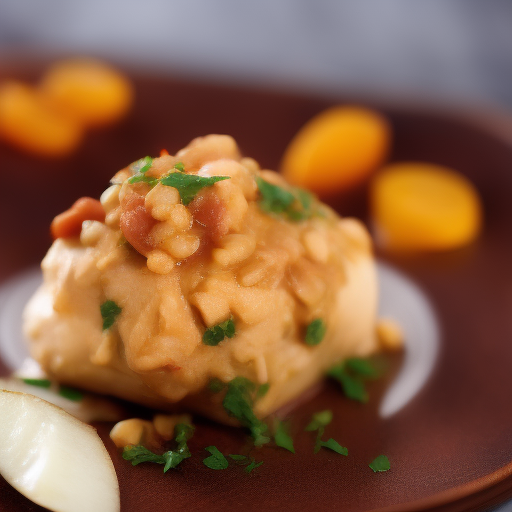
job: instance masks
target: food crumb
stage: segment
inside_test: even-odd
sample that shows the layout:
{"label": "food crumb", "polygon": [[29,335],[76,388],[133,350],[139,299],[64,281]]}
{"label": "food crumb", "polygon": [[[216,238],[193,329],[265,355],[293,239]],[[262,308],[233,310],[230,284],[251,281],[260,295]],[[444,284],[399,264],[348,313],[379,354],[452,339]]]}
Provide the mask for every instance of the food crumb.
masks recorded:
{"label": "food crumb", "polygon": [[376,329],[378,341],[382,349],[392,351],[402,349],[404,342],[404,333],[402,327],[395,320],[388,318],[382,318],[378,320]]}

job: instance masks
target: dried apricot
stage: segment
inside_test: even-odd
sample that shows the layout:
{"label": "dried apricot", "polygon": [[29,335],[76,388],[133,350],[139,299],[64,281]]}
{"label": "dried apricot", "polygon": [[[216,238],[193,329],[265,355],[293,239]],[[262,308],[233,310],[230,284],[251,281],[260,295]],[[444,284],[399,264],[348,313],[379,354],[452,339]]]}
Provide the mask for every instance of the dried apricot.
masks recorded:
{"label": "dried apricot", "polygon": [[131,83],[120,73],[111,67],[94,59],[84,58],[78,58],[61,61],[56,63],[48,69],[41,82],[41,91],[60,108],[85,126],[96,126],[108,124],[118,120],[126,114],[132,104],[133,94]]}
{"label": "dried apricot", "polygon": [[311,189],[321,195],[327,195],[345,190],[361,182],[382,164],[389,150],[391,135],[390,126],[383,116],[370,109],[354,106],[339,106],[328,109],[312,119],[299,131],[286,150],[282,164],[282,171],[289,181],[299,186]]}
{"label": "dried apricot", "polygon": [[52,109],[41,95],[35,88],[17,81],[7,81],[0,85],[0,135],[14,145],[22,149],[39,155],[56,157],[67,155],[77,148],[82,139],[83,131],[77,123]]}
{"label": "dried apricot", "polygon": [[451,249],[467,244],[476,238],[480,230],[482,222],[482,207],[478,192],[472,183],[458,172],[441,166],[423,163],[400,163],[388,166],[374,178],[371,187],[370,198],[372,213],[375,224],[377,241],[387,248],[393,250],[422,251]]}

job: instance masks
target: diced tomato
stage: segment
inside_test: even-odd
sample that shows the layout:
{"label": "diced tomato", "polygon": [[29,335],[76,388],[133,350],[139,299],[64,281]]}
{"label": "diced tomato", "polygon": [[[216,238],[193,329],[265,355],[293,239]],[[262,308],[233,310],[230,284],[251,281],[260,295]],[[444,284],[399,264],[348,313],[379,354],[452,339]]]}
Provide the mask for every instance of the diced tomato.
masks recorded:
{"label": "diced tomato", "polygon": [[150,237],[150,232],[157,222],[146,210],[143,196],[135,193],[131,193],[123,201],[121,205],[122,209],[120,220],[120,228],[127,241],[141,254],[146,255],[154,248],[154,240]]}
{"label": "diced tomato", "polygon": [[53,220],[50,227],[52,236],[54,240],[58,238],[70,238],[79,236],[81,231],[83,221],[88,220],[94,220],[104,222],[105,218],[105,212],[101,204],[98,200],[88,197],[82,197],[75,202],[70,209],[56,216]]}

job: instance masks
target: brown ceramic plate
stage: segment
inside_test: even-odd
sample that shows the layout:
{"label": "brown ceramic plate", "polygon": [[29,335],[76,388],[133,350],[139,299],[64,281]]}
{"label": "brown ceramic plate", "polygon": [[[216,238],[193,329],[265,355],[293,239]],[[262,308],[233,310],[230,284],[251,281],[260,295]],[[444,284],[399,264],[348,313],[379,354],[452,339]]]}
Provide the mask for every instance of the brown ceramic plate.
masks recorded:
{"label": "brown ceramic plate", "polygon": [[[239,468],[213,472],[203,465],[204,447],[214,444],[225,453],[239,453],[246,445],[245,432],[199,420],[197,431],[190,444],[193,457],[176,470],[164,475],[158,465],[144,465],[134,468],[122,459],[108,438],[109,425],[96,425],[112,456],[119,476],[123,512],[158,510],[228,511],[297,510],[481,510],[512,496],[512,320],[512,199],[512,136],[501,130],[512,125],[508,120],[459,115],[430,109],[408,109],[373,103],[390,118],[396,135],[390,160],[421,160],[450,166],[466,174],[479,187],[485,207],[485,229],[479,240],[471,247],[439,255],[403,258],[380,256],[403,271],[418,284],[436,309],[442,344],[433,375],[418,395],[403,409],[387,420],[378,416],[379,403],[402,361],[400,356],[389,357],[386,377],[369,385],[370,401],[365,406],[346,400],[333,382],[325,384],[316,396],[305,401],[289,415],[297,454],[266,446],[253,454],[265,464],[249,475]],[[190,83],[175,79],[132,74],[138,95],[134,110],[124,122],[111,129],[90,133],[82,147],[71,157],[58,161],[37,159],[0,144],[0,220],[1,224],[0,281],[40,261],[50,244],[48,227],[52,217],[83,195],[98,197],[114,171],[147,154],[156,155],[162,147],[174,152],[196,136],[214,132],[234,135],[245,154],[258,158],[263,166],[275,169],[289,140],[311,116],[333,103],[347,101],[347,97],[323,99],[263,91]],[[348,458],[324,450],[313,456],[311,434],[303,432],[312,412],[331,408],[336,416],[327,433],[349,448]],[[0,511],[40,510],[0,479]],[[363,187],[350,197],[336,197],[329,201],[343,214],[367,215]],[[393,468],[386,473],[374,474],[367,464],[380,453],[388,455]],[[27,70],[19,67],[10,75],[35,77],[43,65]],[[0,359],[0,374],[8,371]]]}

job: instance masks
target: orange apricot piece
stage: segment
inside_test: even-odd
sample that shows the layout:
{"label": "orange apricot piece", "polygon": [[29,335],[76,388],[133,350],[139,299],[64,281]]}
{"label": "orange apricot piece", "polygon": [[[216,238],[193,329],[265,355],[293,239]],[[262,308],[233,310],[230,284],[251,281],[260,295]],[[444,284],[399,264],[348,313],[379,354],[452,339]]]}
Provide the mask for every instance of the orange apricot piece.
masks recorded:
{"label": "orange apricot piece", "polygon": [[75,202],[69,209],[55,217],[52,222],[50,229],[53,239],[64,238],[70,238],[79,236],[82,228],[82,223],[86,220],[94,220],[102,222],[105,220],[105,212],[99,200],[88,197],[82,197]]}
{"label": "orange apricot piece", "polygon": [[133,99],[133,89],[129,80],[113,68],[99,61],[88,58],[76,58],[57,62],[49,68],[43,78],[40,85],[42,92],[59,108],[85,126],[98,126],[110,124],[123,117],[131,106]]}
{"label": "orange apricot piece", "polygon": [[0,136],[21,149],[41,156],[56,157],[67,155],[77,148],[83,137],[83,130],[77,123],[55,111],[44,99],[35,88],[17,81],[7,81],[0,84]]}
{"label": "orange apricot piece", "polygon": [[374,177],[370,190],[370,201],[377,242],[385,248],[395,251],[433,251],[454,249],[469,243],[478,236],[482,223],[482,207],[479,195],[473,184],[460,173],[442,166],[424,163],[396,163],[387,167]]}
{"label": "orange apricot piece", "polygon": [[282,170],[287,180],[298,186],[307,188],[323,196],[343,191],[362,182],[384,162],[390,148],[391,132],[389,124],[383,116],[373,110],[356,106],[337,106],[322,112],[308,122],[297,134],[288,146],[282,162]]}

